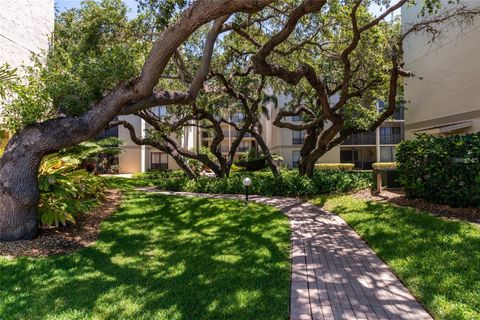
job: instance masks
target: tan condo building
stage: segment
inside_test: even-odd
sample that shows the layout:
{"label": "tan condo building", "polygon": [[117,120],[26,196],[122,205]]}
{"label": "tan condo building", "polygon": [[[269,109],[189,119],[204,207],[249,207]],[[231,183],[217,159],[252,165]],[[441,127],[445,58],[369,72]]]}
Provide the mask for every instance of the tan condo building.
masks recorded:
{"label": "tan condo building", "polygon": [[[476,18],[473,24],[461,26],[457,25],[441,26],[442,32],[442,38],[436,43],[432,43],[428,34],[411,34],[404,43],[404,54],[405,68],[414,73],[415,77],[406,79],[405,90],[406,109],[405,114],[405,127],[407,139],[412,139],[417,134],[423,133],[437,135],[446,135],[475,133],[480,131],[480,18]],[[402,7],[402,19],[404,30],[412,24],[421,21],[420,5]],[[470,8],[480,7],[480,1],[461,1]],[[444,6],[449,7],[448,0],[442,0]]]}
{"label": "tan condo building", "polygon": [[[349,137],[344,143],[332,149],[318,161],[322,163],[354,163],[356,169],[372,169],[372,164],[376,162],[390,162],[395,160],[395,146],[404,139],[404,128],[403,111],[400,111],[374,131]],[[125,142],[123,153],[118,156],[119,173],[135,173],[158,169],[167,170],[175,170],[179,169],[172,157],[152,147],[146,146],[138,146],[130,140],[128,130],[122,127],[108,130],[104,136],[117,136]],[[270,121],[263,117],[261,121],[263,126],[263,138],[270,149],[271,153],[280,155],[283,159],[279,164],[284,167],[293,168],[297,166],[301,148],[305,137],[305,133],[277,127],[272,124],[278,110],[269,104]],[[195,127],[189,127],[177,141],[185,148],[198,152],[201,147],[209,147],[213,138],[205,131],[199,130]],[[226,156],[235,137],[236,133],[230,125],[222,124],[225,138],[220,145],[222,153]],[[242,141],[235,156],[235,160],[239,159],[251,149],[258,149],[256,140],[248,134]],[[141,137],[151,127],[137,116],[124,116],[120,118],[129,121],[135,128],[137,136]],[[238,123],[243,120],[243,113],[235,113],[229,116],[231,121]],[[167,111],[165,107],[154,107],[154,112],[160,116],[165,116]],[[279,108],[283,107],[286,99],[279,97]],[[296,122],[301,121],[300,117],[291,117],[289,121]]]}

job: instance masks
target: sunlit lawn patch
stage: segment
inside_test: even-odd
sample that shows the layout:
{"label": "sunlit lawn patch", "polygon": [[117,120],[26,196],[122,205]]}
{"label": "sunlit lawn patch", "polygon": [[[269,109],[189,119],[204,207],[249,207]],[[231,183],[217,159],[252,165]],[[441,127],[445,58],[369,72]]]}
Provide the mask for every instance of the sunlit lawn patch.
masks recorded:
{"label": "sunlit lawn patch", "polygon": [[409,208],[354,199],[350,196],[318,197],[312,201],[341,216],[357,231],[383,260],[387,262],[394,271],[412,292],[427,308],[437,319],[480,319],[480,228],[465,222],[448,221],[423,213],[419,213],[413,209]]}
{"label": "sunlit lawn patch", "polygon": [[130,187],[119,211],[102,225],[102,232],[96,245],[70,255],[36,259],[21,258],[14,260],[0,259],[0,319],[110,319],[115,318],[168,319],[287,319],[290,270],[289,251],[290,245],[288,219],[278,211],[266,206],[251,204],[246,208],[241,202],[166,196],[133,191]]}

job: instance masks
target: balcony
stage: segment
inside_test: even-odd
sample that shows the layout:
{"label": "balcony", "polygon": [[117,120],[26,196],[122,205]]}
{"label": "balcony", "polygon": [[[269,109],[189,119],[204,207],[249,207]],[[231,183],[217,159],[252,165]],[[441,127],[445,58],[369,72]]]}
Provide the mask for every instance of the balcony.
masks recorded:
{"label": "balcony", "polygon": [[295,145],[302,145],[304,143],[305,139],[306,138],[294,138],[296,137],[292,138],[292,144]]}
{"label": "balcony", "polygon": [[[232,132],[231,130],[229,134],[229,131],[223,131],[223,134],[225,138],[231,137],[232,138],[236,138],[238,136],[238,132],[234,130],[232,130]],[[244,138],[248,138],[253,136],[249,133],[245,133]]]}
{"label": "balcony", "polygon": [[393,114],[391,118],[394,120],[404,120],[404,108],[401,108],[399,109]]}
{"label": "balcony", "polygon": [[380,144],[385,145],[394,145],[398,144],[404,140],[404,134],[403,123],[399,123],[401,124],[392,124],[389,126],[384,126],[380,127]]}
{"label": "balcony", "polygon": [[343,145],[375,145],[376,143],[376,136],[374,131],[371,131],[371,132],[355,134],[346,138],[342,144]]}
{"label": "balcony", "polygon": [[401,134],[391,134],[387,135],[381,135],[380,140],[380,144],[385,145],[385,144],[390,145],[395,145],[401,143],[404,139],[403,135]]}
{"label": "balcony", "polygon": [[151,170],[168,170],[168,163],[152,163],[151,166]]}
{"label": "balcony", "polygon": [[[252,146],[246,145],[242,145],[242,144],[238,146],[236,152],[238,152],[243,153],[248,151],[251,147]],[[230,146],[221,146],[220,150],[221,150],[222,153],[228,153],[230,150]]]}

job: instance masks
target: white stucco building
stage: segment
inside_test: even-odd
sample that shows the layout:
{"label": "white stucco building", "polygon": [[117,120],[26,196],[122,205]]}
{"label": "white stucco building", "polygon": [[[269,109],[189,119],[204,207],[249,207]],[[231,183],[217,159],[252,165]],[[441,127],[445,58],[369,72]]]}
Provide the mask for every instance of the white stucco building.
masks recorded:
{"label": "white stucco building", "polygon": [[[42,50],[48,50],[50,42],[49,39],[53,31],[55,11],[54,6],[54,0],[0,0],[0,66],[6,63],[13,67],[18,67],[24,64],[28,64],[32,53],[38,53]],[[8,133],[0,129],[0,149],[8,137]]]}
{"label": "white stucco building", "polygon": [[49,47],[49,38],[53,30],[54,24],[54,0],[0,0],[0,63],[7,63],[13,66],[17,66],[28,61],[32,53],[37,53],[41,50],[47,50]]}

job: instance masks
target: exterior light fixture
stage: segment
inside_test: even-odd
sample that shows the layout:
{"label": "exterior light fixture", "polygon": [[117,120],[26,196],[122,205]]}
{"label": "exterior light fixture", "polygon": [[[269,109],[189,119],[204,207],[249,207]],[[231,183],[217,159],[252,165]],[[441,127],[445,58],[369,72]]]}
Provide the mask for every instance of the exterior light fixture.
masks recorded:
{"label": "exterior light fixture", "polygon": [[248,194],[249,186],[250,186],[252,182],[250,178],[246,177],[247,178],[244,178],[242,182],[244,187],[245,187],[245,204],[249,203],[248,202]]}

